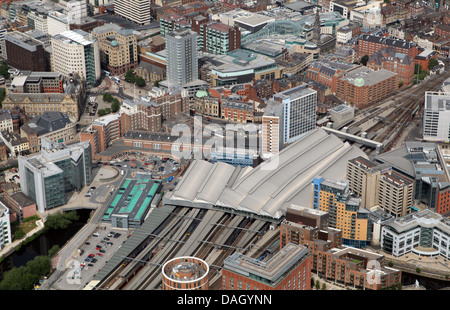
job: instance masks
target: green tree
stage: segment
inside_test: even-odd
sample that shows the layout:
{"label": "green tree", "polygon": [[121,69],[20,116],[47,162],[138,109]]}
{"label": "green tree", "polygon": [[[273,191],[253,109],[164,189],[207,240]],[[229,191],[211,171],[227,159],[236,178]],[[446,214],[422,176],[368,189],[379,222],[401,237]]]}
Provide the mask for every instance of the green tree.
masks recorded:
{"label": "green tree", "polygon": [[103,101],[110,102],[114,99],[112,95],[108,93],[105,93],[103,96]]}
{"label": "green tree", "polygon": [[418,273],[422,272],[421,271],[421,270],[418,266],[416,269],[417,274]]}
{"label": "green tree", "polygon": [[114,99],[115,99],[111,105],[111,110],[112,112],[116,112],[119,111],[120,107],[120,104],[119,99],[118,101],[115,97]]}
{"label": "green tree", "polygon": [[316,289],[319,290],[320,290],[320,284],[318,280],[315,285]]}
{"label": "green tree", "polygon": [[141,77],[137,76],[139,77],[136,77],[135,81],[137,86],[142,87],[146,85],[146,84],[145,80]]}
{"label": "green tree", "polygon": [[135,83],[136,77],[134,73],[133,69],[131,69],[127,71],[125,76],[125,80],[130,83]]}
{"label": "green tree", "polygon": [[68,227],[71,223],[72,221],[77,219],[77,215],[76,211],[72,211],[65,214],[61,212],[60,212],[53,214],[48,215],[45,224],[45,228],[48,229],[64,229]]}
{"label": "green tree", "polygon": [[48,255],[50,258],[54,256],[60,249],[61,248],[57,245],[55,245],[48,251]]}
{"label": "green tree", "polygon": [[26,235],[26,234],[23,229],[22,230],[21,228],[17,230],[14,234],[14,239],[17,240],[24,238]]}
{"label": "green tree", "polygon": [[438,65],[439,64],[437,60],[438,59],[432,58],[429,60],[429,64],[428,66],[430,69]]}
{"label": "green tree", "polygon": [[9,70],[9,66],[7,64],[3,63],[4,64],[0,65],[0,75],[4,76],[6,78],[4,79],[8,79],[10,75],[8,71]]}

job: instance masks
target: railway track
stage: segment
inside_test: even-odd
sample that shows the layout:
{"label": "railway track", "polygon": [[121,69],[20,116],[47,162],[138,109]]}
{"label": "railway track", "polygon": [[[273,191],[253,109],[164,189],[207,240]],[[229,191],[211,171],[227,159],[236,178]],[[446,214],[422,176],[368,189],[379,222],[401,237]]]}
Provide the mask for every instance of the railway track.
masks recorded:
{"label": "railway track", "polygon": [[[385,152],[390,147],[392,143],[401,133],[406,125],[423,105],[425,92],[435,90],[441,85],[444,80],[450,76],[450,71],[443,74],[434,76],[429,80],[417,86],[413,87],[401,92],[384,102],[378,107],[372,107],[361,112],[367,115],[348,126],[349,129],[358,127],[370,120],[378,117],[380,120],[367,129],[378,133],[373,140],[381,143],[385,143],[384,148]],[[390,109],[390,113],[380,117]]]}

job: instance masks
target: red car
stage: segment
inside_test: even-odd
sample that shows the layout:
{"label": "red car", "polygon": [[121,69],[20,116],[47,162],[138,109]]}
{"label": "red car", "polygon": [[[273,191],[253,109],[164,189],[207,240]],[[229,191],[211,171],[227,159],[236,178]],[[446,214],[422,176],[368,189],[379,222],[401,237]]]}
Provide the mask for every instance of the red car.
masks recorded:
{"label": "red car", "polygon": [[95,255],[91,253],[91,254],[88,255],[88,257],[93,258],[91,257],[95,257]]}
{"label": "red car", "polygon": [[104,254],[98,253],[97,252],[97,256],[102,257],[103,255]]}

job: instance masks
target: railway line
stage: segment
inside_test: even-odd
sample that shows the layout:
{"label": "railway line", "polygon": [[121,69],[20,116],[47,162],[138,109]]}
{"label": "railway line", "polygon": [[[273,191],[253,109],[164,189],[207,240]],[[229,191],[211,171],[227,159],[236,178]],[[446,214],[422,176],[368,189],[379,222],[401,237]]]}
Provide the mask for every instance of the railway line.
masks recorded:
{"label": "railway line", "polygon": [[436,75],[432,77],[427,81],[423,82],[419,85],[411,87],[405,91],[398,92],[398,94],[383,102],[379,106],[361,111],[359,115],[364,115],[348,126],[350,130],[355,131],[357,127],[365,125],[364,131],[375,134],[373,140],[384,144],[384,151],[388,150],[393,144],[418,111],[422,108],[424,101],[424,96],[426,91],[434,91],[441,85],[444,80],[450,77],[450,71],[440,75]]}
{"label": "railway line", "polygon": [[206,261],[210,267],[210,273],[211,285],[217,289],[221,288],[221,270],[224,259],[236,251],[244,252],[262,236],[269,226],[267,222],[250,218],[240,215],[226,213],[221,211],[192,208],[185,208],[177,207],[153,233],[149,233],[148,238],[128,257],[123,257],[122,264],[115,269],[98,287],[98,289],[119,290],[153,290],[161,288],[161,269],[165,262],[174,257],[187,256],[194,256]]}

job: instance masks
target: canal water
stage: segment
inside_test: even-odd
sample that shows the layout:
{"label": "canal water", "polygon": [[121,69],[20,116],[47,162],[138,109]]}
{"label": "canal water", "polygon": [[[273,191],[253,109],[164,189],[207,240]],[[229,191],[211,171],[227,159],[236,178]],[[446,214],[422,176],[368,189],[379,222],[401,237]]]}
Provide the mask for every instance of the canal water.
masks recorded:
{"label": "canal water", "polygon": [[403,272],[402,273],[402,284],[403,286],[414,285],[417,279],[417,282],[418,280],[420,286],[422,286],[427,290],[437,290],[442,289],[448,287],[450,287],[450,281],[446,281],[428,278],[415,274],[411,274]]}
{"label": "canal water", "polygon": [[77,233],[87,222],[90,216],[91,210],[76,210],[79,216],[78,220],[71,223],[67,229],[61,230],[51,230],[47,231],[26,245],[22,246],[18,251],[16,251],[4,259],[0,264],[0,280],[3,279],[3,273],[15,267],[25,266],[28,261],[32,260],[37,256],[44,255],[48,255],[48,252],[53,246],[58,245],[59,247],[63,247],[65,243]]}

